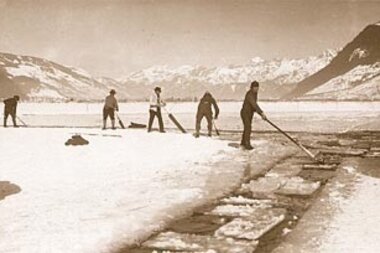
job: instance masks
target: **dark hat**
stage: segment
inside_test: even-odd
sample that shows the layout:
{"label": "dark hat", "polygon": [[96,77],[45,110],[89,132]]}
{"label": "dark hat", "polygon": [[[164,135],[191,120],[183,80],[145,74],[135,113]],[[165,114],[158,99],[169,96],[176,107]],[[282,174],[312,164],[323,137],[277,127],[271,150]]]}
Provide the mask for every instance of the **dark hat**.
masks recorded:
{"label": "dark hat", "polygon": [[161,88],[157,86],[158,87],[155,87],[154,91],[159,92],[161,92]]}
{"label": "dark hat", "polygon": [[16,96],[15,94],[14,99],[19,100],[20,98],[17,94]]}
{"label": "dark hat", "polygon": [[254,81],[252,82],[250,87],[252,88],[253,87],[259,87],[259,83],[256,81]]}
{"label": "dark hat", "polygon": [[208,91],[206,91],[203,96],[204,97],[212,97],[211,93]]}
{"label": "dark hat", "polygon": [[116,91],[113,89],[111,89],[110,92],[110,94],[116,94]]}

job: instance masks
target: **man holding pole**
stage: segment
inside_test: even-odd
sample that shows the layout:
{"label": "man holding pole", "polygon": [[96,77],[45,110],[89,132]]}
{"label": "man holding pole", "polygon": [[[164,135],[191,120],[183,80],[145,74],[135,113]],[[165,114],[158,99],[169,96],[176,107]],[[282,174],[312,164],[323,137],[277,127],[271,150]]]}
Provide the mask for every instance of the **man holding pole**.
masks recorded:
{"label": "man holding pole", "polygon": [[204,116],[205,117],[207,121],[208,131],[208,136],[212,137],[212,122],[213,118],[212,107],[213,106],[215,113],[214,119],[217,119],[219,114],[219,108],[217,104],[215,99],[213,97],[210,92],[207,91],[202,98],[199,103],[197,112],[196,117],[196,128],[195,137],[198,138],[200,133],[201,123],[201,122]]}
{"label": "man holding pole", "polygon": [[7,127],[7,120],[9,116],[9,114],[12,118],[13,123],[14,127],[18,127],[17,123],[16,122],[16,116],[17,106],[19,99],[20,99],[18,95],[13,96],[15,97],[9,98],[3,101],[4,103],[4,121],[3,123],[4,127]]}
{"label": "man holding pole", "polygon": [[154,92],[151,96],[150,99],[149,115],[148,132],[151,132],[154,119],[156,117],[158,118],[159,126],[159,130],[162,134],[163,133],[165,132],[162,118],[161,107],[163,107],[166,105],[161,98],[161,88],[159,87],[155,87]]}
{"label": "man holding pole", "polygon": [[252,117],[253,119],[254,112],[256,112],[261,116],[263,120],[264,120],[268,119],[264,113],[257,103],[257,99],[259,87],[259,83],[257,81],[253,81],[250,86],[250,90],[246,93],[242,108],[240,113],[243,123],[244,127],[244,131],[243,131],[241,143],[240,145],[246,149],[247,150],[252,150],[253,148],[250,141],[251,133]]}
{"label": "man holding pole", "polygon": [[107,118],[110,117],[111,119],[111,121],[112,129],[116,129],[115,126],[115,111],[117,111],[119,110],[118,105],[118,103],[115,97],[116,92],[113,88],[110,92],[110,94],[106,97],[105,102],[103,109],[103,130],[107,129],[106,128],[107,122]]}

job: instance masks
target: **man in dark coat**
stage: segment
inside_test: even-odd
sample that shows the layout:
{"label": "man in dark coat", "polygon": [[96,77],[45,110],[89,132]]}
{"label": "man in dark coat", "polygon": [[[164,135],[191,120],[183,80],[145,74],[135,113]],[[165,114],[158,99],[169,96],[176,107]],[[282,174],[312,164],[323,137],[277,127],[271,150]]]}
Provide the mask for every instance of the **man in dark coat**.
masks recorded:
{"label": "man in dark coat", "polygon": [[156,117],[158,118],[159,126],[159,130],[161,133],[165,133],[164,126],[162,118],[161,109],[161,107],[163,107],[167,104],[162,100],[161,95],[161,88],[159,87],[155,87],[154,92],[151,96],[150,99],[149,113],[148,132],[151,132],[154,119]]}
{"label": "man in dark coat", "polygon": [[19,100],[19,96],[15,95],[13,98],[9,98],[5,100],[4,101],[4,127],[7,127],[7,119],[9,115],[11,115],[14,127],[18,127],[16,123],[16,117],[17,105]]}
{"label": "man in dark coat", "polygon": [[263,120],[267,120],[266,116],[262,110],[257,103],[257,99],[259,87],[259,83],[257,81],[253,81],[250,86],[250,90],[246,93],[243,105],[240,113],[244,126],[244,131],[242,137],[241,143],[240,145],[244,147],[244,148],[248,150],[252,150],[253,148],[250,142],[252,118],[253,118],[254,112],[256,112],[261,116]]}
{"label": "man in dark coat", "polygon": [[206,92],[200,101],[198,107],[196,118],[196,130],[195,137],[199,137],[199,133],[201,126],[201,121],[205,116],[207,121],[208,127],[208,136],[212,136],[212,119],[213,115],[212,110],[212,105],[214,108],[215,115],[214,119],[217,119],[219,114],[219,109],[217,104],[215,100],[209,92]]}
{"label": "man in dark coat", "polygon": [[115,110],[117,111],[119,110],[118,105],[118,103],[115,97],[116,92],[113,88],[110,92],[110,95],[107,96],[105,100],[105,103],[103,109],[103,130],[107,129],[106,128],[106,124],[108,116],[109,118],[110,116],[111,120],[112,129],[116,129],[115,126]]}

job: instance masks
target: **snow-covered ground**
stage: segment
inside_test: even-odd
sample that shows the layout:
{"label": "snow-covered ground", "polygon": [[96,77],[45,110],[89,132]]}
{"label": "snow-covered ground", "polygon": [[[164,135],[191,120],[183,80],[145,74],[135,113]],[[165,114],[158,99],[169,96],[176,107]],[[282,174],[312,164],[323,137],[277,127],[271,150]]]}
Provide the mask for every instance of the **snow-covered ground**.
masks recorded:
{"label": "snow-covered ground", "polygon": [[310,209],[302,218],[297,226],[274,251],[276,253],[342,253],[346,252],[361,253],[376,253],[380,251],[380,214],[379,216],[380,205],[378,198],[380,194],[380,167],[378,158],[359,158],[357,159],[347,159],[343,164],[336,177],[326,185],[319,197]]}
{"label": "snow-covered ground", "polygon": [[361,252],[374,253],[380,251],[380,214],[379,216],[380,204],[378,200],[377,200],[380,194],[380,179],[371,177],[369,176],[361,175],[357,180],[356,188],[351,197],[349,197],[339,206],[342,211],[337,215],[333,219],[327,228],[325,233],[321,240],[321,244],[319,252],[333,253],[338,252]]}
{"label": "snow-covered ground", "polygon": [[[232,158],[239,159],[236,154],[242,151],[229,147],[224,141],[207,138],[194,139],[191,135],[149,133],[136,130],[123,130],[109,131],[78,129],[54,129],[0,128],[0,151],[2,156],[0,160],[0,181],[8,181],[21,187],[21,192],[11,195],[0,201],[0,252],[8,253],[13,252],[21,253],[80,252],[109,252],[123,245],[135,242],[163,226],[166,222],[213,198],[220,197],[238,184],[243,174],[244,166],[231,166]],[[91,144],[84,146],[65,146],[64,142],[75,132],[80,132]],[[224,161],[229,165],[223,167]],[[262,142],[255,145],[266,145]]]}

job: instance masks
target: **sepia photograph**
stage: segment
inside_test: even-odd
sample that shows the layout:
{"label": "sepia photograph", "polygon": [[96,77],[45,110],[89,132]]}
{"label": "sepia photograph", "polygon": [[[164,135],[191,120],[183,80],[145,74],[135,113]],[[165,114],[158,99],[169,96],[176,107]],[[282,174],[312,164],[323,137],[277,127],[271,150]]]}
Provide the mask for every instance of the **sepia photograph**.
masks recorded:
{"label": "sepia photograph", "polygon": [[376,253],[380,250],[380,0],[0,0],[0,108],[1,117],[0,132],[0,253]]}

